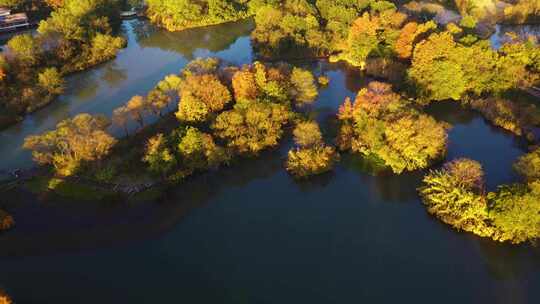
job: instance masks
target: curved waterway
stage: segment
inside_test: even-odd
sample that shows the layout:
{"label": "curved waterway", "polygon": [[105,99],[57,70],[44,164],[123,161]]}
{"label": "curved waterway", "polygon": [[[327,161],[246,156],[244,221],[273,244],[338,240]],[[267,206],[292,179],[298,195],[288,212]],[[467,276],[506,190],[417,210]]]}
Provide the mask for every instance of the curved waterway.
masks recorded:
{"label": "curved waterway", "polygon": [[73,116],[79,113],[104,114],[110,117],[113,110],[121,105],[137,94],[144,95],[168,74],[177,73],[190,61],[198,57],[218,57],[236,64],[250,63],[252,58],[249,34],[253,27],[252,21],[248,21],[220,26],[175,33],[170,33],[159,30],[142,21],[132,20],[123,23],[122,29],[128,41],[128,47],[121,51],[117,58],[96,68],[68,76],[66,93],[50,105],[26,117],[24,121],[0,132],[0,170],[26,169],[33,166],[30,152],[21,148],[26,136],[40,133],[54,128],[59,121]]}
{"label": "curved waterway", "polygon": [[[0,287],[6,289],[20,303],[395,303],[540,303],[540,250],[534,247],[504,245],[453,230],[427,214],[416,193],[423,174],[418,172],[396,176],[373,176],[359,158],[345,154],[334,172],[303,182],[296,182],[283,170],[283,162],[291,140],[286,140],[278,149],[218,171],[191,177],[159,203],[133,203],[128,206],[85,203],[43,201],[20,193],[4,204],[17,220],[17,228],[0,236]],[[253,25],[246,22],[178,33],[165,33],[136,20],[123,24],[130,44],[115,61],[69,78],[69,92],[56,103],[30,116],[22,123],[0,134],[1,168],[30,166],[30,157],[16,148],[26,135],[49,129],[59,120],[80,112],[111,114],[112,110],[135,94],[144,94],[165,75],[178,72],[189,60],[197,56],[217,56],[236,63],[248,63],[253,57],[248,35]],[[475,113],[463,110],[455,103],[438,103],[429,108],[428,113],[452,124],[448,158],[469,157],[480,161],[485,169],[490,191],[499,184],[517,181],[517,176],[512,171],[512,162],[524,153],[523,144],[513,136],[489,125]],[[370,80],[344,66],[322,63],[307,64],[317,73],[325,73],[332,79],[311,110],[313,116],[321,122],[326,136],[332,137],[335,113],[345,97],[351,97]]]}

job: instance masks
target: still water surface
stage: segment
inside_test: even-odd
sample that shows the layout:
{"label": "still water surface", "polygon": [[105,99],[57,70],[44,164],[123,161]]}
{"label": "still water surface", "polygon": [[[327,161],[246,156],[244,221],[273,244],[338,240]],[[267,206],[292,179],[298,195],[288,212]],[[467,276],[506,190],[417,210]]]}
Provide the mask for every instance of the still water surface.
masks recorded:
{"label": "still water surface", "polygon": [[[333,173],[298,183],[289,177],[281,165],[291,141],[287,141],[277,150],[212,173],[196,176],[177,188],[168,199],[158,204],[135,204],[128,206],[35,202],[24,197],[16,198],[7,205],[18,221],[17,229],[0,236],[0,286],[9,291],[19,303],[394,303],[540,303],[540,249],[527,246],[516,247],[499,244],[455,231],[427,215],[416,193],[423,173],[419,172],[397,176],[371,176],[358,158],[346,155]],[[30,166],[30,156],[17,149],[25,136],[52,128],[57,121],[81,112],[110,114],[113,109],[136,94],[144,94],[167,74],[178,72],[188,61],[198,56],[216,56],[238,64],[250,62],[253,58],[248,35],[253,25],[246,22],[178,33],[163,32],[138,21],[123,24],[130,44],[115,61],[69,78],[69,91],[56,103],[30,116],[22,123],[0,134],[0,169]],[[484,165],[490,187],[518,180],[511,168],[513,161],[524,152],[522,144],[511,135],[490,126],[477,114],[462,110],[456,104],[442,103],[429,108],[431,114],[452,124],[448,159],[468,157],[478,160]],[[311,111],[322,124],[327,136],[331,136],[332,118],[345,97],[352,96],[370,80],[344,67],[314,62],[310,67],[317,73],[325,73],[332,79],[329,87],[323,90]]]}

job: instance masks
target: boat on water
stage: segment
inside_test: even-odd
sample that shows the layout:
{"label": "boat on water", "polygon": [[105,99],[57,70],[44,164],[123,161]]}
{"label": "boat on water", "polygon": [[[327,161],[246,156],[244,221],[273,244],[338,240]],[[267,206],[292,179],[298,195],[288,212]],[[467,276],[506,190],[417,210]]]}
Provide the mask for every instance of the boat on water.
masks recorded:
{"label": "boat on water", "polygon": [[120,13],[120,17],[123,19],[125,19],[134,18],[138,16],[138,12],[135,10],[131,10],[127,11],[123,11]]}
{"label": "boat on water", "polygon": [[28,17],[26,13],[18,13],[12,14],[10,9],[0,7],[0,33],[13,31],[21,29],[30,27],[30,23]]}

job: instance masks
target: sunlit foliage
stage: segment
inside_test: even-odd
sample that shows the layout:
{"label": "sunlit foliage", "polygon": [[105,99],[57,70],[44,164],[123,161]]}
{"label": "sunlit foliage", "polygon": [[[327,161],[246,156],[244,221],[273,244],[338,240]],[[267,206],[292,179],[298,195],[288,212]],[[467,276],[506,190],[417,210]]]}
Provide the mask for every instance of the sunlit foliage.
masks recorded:
{"label": "sunlit foliage", "polygon": [[422,24],[419,24],[415,22],[410,22],[405,25],[402,29],[400,33],[399,37],[396,41],[394,48],[396,53],[400,58],[405,59],[409,59],[412,55],[414,48],[415,44],[421,40],[425,34],[437,28],[437,26],[434,21],[430,21]]}
{"label": "sunlit foliage", "polygon": [[13,304],[13,302],[12,300],[7,293],[5,293],[1,288],[0,290],[0,304]]}
{"label": "sunlit foliage", "polygon": [[338,136],[338,144],[341,150],[351,150],[367,156],[375,156],[381,159],[396,173],[400,173],[428,167],[433,162],[442,158],[446,152],[447,141],[446,126],[436,121],[431,117],[415,110],[399,95],[393,92],[390,85],[378,82],[371,82],[367,89],[362,89],[358,94],[354,103],[347,99],[340,108],[338,116],[341,124]]}
{"label": "sunlit foliage", "polygon": [[[466,159],[459,159],[446,164],[441,170],[432,171],[424,177],[424,186],[419,189],[425,205],[429,213],[457,229],[472,232],[483,237],[489,237],[497,241],[514,243],[533,242],[540,237],[540,183],[537,179],[525,184],[517,184],[500,186],[496,192],[485,193],[482,168],[479,163]],[[528,162],[522,158],[520,162]],[[530,175],[531,179],[536,178]],[[538,168],[530,168],[534,170]]]}
{"label": "sunlit foliage", "polygon": [[339,158],[339,157],[334,147],[326,146],[323,141],[321,132],[317,123],[313,121],[299,122],[293,132],[295,142],[298,147],[291,149],[288,153],[288,157],[285,165],[288,172],[297,178],[304,178],[309,176],[323,173],[332,170],[334,164]]}
{"label": "sunlit foliage", "polygon": [[183,165],[190,170],[201,170],[215,168],[228,160],[229,156],[226,150],[215,143],[211,135],[203,132],[193,127],[186,128],[184,133],[181,137],[178,145],[178,149]]}
{"label": "sunlit foliage", "polygon": [[83,162],[98,161],[108,154],[116,142],[114,138],[106,132],[109,123],[106,118],[99,116],[92,116],[88,114],[80,114],[71,119],[66,119],[57,124],[56,129],[40,135],[33,135],[26,138],[24,144],[24,148],[31,150],[34,160],[41,165],[52,165],[57,174],[65,176],[73,175],[79,169]]}
{"label": "sunlit foliage", "polygon": [[288,106],[280,104],[256,101],[237,103],[233,110],[226,111],[218,115],[211,127],[217,137],[226,141],[228,146],[233,149],[242,154],[257,154],[264,149],[276,146],[283,133],[283,127],[289,120],[292,115]]}
{"label": "sunlit foliage", "polygon": [[294,140],[296,144],[300,147],[304,147],[305,148],[314,146],[318,145],[322,143],[322,134],[320,130],[319,126],[316,122],[312,121],[302,122],[298,123],[293,131]]}
{"label": "sunlit foliage", "polygon": [[535,181],[525,185],[518,184],[500,187],[498,191],[494,193],[490,193],[488,196],[490,203],[490,217],[496,229],[492,237],[496,240],[504,242],[505,241],[513,243],[520,243],[528,241],[533,241],[540,238],[540,181]]}
{"label": "sunlit foliage", "polygon": [[[488,237],[493,234],[493,228],[489,226],[489,218],[487,206],[487,200],[483,193],[484,182],[483,179],[484,174],[481,166],[478,162],[467,159],[458,159],[446,164],[441,170],[436,170],[431,172],[424,177],[424,186],[419,189],[421,195],[428,212],[441,220],[457,229],[472,232],[478,235]],[[465,181],[461,179],[465,177]]]}
{"label": "sunlit foliage", "polygon": [[31,66],[35,64],[39,61],[41,55],[41,51],[37,41],[32,35],[28,34],[21,34],[23,35],[18,35],[9,40],[7,44],[8,49],[12,52],[13,56],[23,64]]}
{"label": "sunlit foliage", "polygon": [[533,51],[519,51],[519,46],[509,46],[504,48],[499,52],[493,50],[487,41],[481,41],[468,46],[455,41],[453,35],[448,32],[444,32],[431,35],[428,39],[421,42],[415,48],[411,67],[409,71],[409,77],[416,86],[421,96],[429,100],[443,100],[448,99],[459,100],[468,94],[473,94],[479,96],[486,93],[499,93],[510,89],[519,87],[531,77],[530,73],[534,72],[530,67]]}
{"label": "sunlit foliage", "polygon": [[347,50],[340,55],[339,58],[345,60],[355,66],[364,68],[366,64],[366,60],[370,57],[383,57],[387,58],[392,56],[394,51],[394,47],[400,35],[400,30],[402,25],[406,19],[406,15],[394,10],[388,10],[377,13],[365,13],[360,17],[354,21],[349,31],[347,41]]}
{"label": "sunlit foliage", "polygon": [[536,180],[540,180],[540,148],[533,151],[522,156],[516,161],[514,165],[514,169],[521,175],[530,181]]}
{"label": "sunlit foliage", "polygon": [[302,103],[311,103],[317,98],[318,94],[318,90],[315,79],[313,75],[310,71],[297,68],[293,68],[291,75],[291,81],[294,92],[293,94],[297,102]]}
{"label": "sunlit foliage", "polygon": [[367,11],[375,15],[384,14],[388,11],[396,12],[396,6],[391,2],[387,1],[367,0],[355,1],[347,0],[331,1],[319,0],[315,1],[297,0],[279,0],[275,1],[267,1],[266,5],[258,5],[255,16],[256,28],[252,35],[252,39],[258,52],[266,57],[277,56],[326,56],[338,52],[345,51],[353,57],[354,51],[350,51],[350,46],[346,43],[350,27],[357,18]]}
{"label": "sunlit foliage", "polygon": [[146,148],[144,156],[143,161],[147,163],[149,170],[155,173],[165,175],[173,169],[177,165],[177,161],[172,151],[169,147],[171,144],[167,143],[167,139],[164,135],[160,133],[150,138],[146,144]]}
{"label": "sunlit foliage", "polygon": [[208,73],[203,75],[190,75],[184,78],[180,84],[180,98],[179,109],[176,115],[181,121],[192,122],[202,122],[208,119],[210,114],[221,111],[232,99],[231,94],[226,86],[222,84],[220,80],[214,75]]}
{"label": "sunlit foliage", "polygon": [[64,80],[56,68],[47,68],[38,75],[38,80],[40,87],[44,89],[48,94],[53,94],[57,95],[62,94],[64,90],[65,84]]}
{"label": "sunlit foliage", "polygon": [[202,1],[188,0],[147,0],[148,9],[147,13],[151,21],[171,31],[177,31],[189,28],[204,26],[234,21],[244,18],[249,16],[248,12],[247,1],[237,0],[206,0]]}

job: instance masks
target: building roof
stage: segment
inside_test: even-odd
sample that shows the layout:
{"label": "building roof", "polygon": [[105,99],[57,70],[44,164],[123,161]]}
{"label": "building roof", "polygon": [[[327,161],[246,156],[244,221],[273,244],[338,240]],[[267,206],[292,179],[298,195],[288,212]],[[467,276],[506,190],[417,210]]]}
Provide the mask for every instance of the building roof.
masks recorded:
{"label": "building roof", "polygon": [[2,16],[9,15],[11,11],[10,10],[10,9],[2,7],[0,7],[0,16]]}

